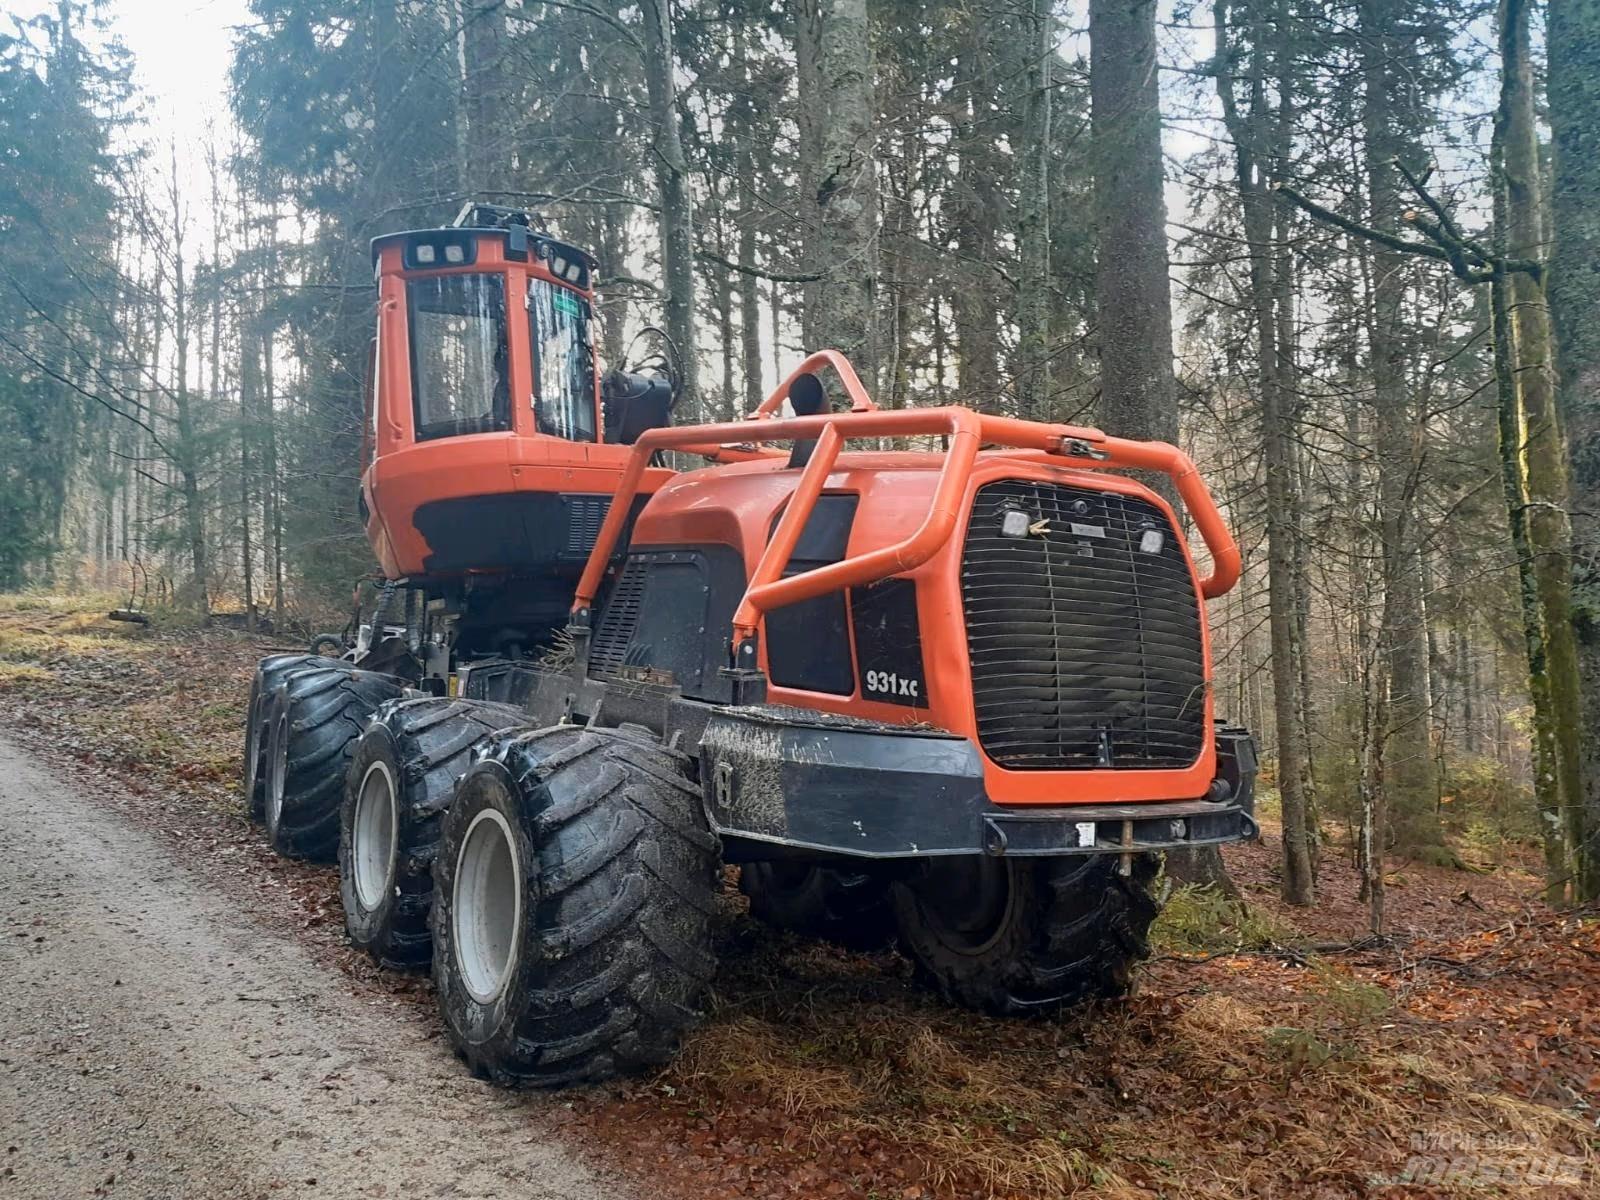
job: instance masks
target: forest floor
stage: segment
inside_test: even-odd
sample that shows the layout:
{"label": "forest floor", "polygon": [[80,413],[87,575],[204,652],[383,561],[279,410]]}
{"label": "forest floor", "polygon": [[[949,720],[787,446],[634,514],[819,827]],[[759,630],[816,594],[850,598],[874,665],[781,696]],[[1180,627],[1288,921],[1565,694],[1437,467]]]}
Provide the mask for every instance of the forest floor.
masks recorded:
{"label": "forest floor", "polygon": [[[731,888],[720,925],[723,964],[708,1020],[673,1066],[650,1078],[536,1098],[529,1112],[580,1156],[620,1168],[661,1200],[781,1197],[912,1200],[1088,1194],[1118,1197],[1600,1195],[1600,914],[1557,914],[1541,904],[1533,854],[1491,871],[1389,864],[1389,939],[1368,942],[1353,869],[1330,848],[1322,865],[1320,907],[1291,911],[1276,900],[1277,839],[1269,822],[1263,844],[1229,848],[1226,860],[1249,905],[1245,916],[1193,893],[1178,893],[1157,927],[1157,950],[1134,997],[1038,1022],[977,1020],[914,987],[909,966],[893,951],[864,955],[773,933],[751,921]],[[344,943],[335,869],[280,860],[268,852],[237,803],[244,700],[256,658],[277,648],[268,640],[222,629],[113,625],[98,598],[0,597],[0,725],[17,741],[134,799],[120,810],[176,850],[175,856],[274,930],[291,930],[314,959],[341,972],[355,998],[425,1031],[436,1028],[427,978],[382,972]]]}

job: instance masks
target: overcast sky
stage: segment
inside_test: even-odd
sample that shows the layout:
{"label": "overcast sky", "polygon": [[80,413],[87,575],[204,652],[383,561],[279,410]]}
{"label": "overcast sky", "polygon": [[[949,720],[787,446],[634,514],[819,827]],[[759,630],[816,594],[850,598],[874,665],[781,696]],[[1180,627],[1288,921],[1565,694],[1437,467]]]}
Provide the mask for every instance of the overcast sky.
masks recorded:
{"label": "overcast sky", "polygon": [[[176,139],[180,174],[188,176],[190,195],[204,195],[204,146],[208,120],[215,120],[219,141],[225,149],[229,125],[227,82],[233,28],[250,20],[246,0],[110,0],[106,7],[112,33],[121,39],[133,56],[135,81],[141,94],[148,129],[137,135],[155,150]],[[24,19],[55,9],[55,0],[0,0],[0,27],[9,28],[12,15]],[[190,213],[195,231],[202,237],[210,235],[206,205],[193,205]]]}

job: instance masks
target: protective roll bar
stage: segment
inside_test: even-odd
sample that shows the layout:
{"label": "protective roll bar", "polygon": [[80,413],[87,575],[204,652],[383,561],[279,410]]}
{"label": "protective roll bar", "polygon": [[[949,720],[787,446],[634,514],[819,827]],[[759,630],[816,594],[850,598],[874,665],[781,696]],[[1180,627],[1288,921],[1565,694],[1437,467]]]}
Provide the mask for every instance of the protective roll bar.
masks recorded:
{"label": "protective roll bar", "polygon": [[[733,619],[734,646],[754,636],[763,613],[848,587],[865,585],[920,566],[948,543],[962,516],[964,498],[981,446],[994,446],[1041,452],[1080,469],[1147,469],[1169,475],[1213,558],[1212,572],[1199,582],[1207,599],[1226,594],[1238,580],[1241,554],[1195,464],[1175,445],[1111,438],[1098,429],[985,415],[958,406],[894,411],[859,406],[848,412],[788,418],[762,416],[778,409],[797,376],[827,364],[838,372],[853,403],[872,406],[849,364],[838,352],[822,351],[807,358],[765,401],[755,417],[741,422],[651,429],[637,440],[579,582],[573,605],[574,615],[588,614],[652,455],[660,449],[695,450],[722,444],[816,439],[815,448],[754,571]],[[784,571],[846,439],[946,435],[949,443],[929,511],[919,528],[900,542],[783,578]]]}

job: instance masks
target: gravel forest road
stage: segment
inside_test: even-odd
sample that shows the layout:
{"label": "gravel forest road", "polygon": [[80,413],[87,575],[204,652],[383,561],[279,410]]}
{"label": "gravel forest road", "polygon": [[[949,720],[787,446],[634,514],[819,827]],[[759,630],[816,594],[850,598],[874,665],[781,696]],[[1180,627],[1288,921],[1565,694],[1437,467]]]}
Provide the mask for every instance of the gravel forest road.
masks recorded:
{"label": "gravel forest road", "polygon": [[467,1076],[424,1018],[366,1005],[349,995],[340,974],[313,961],[288,933],[259,922],[111,805],[11,742],[0,737],[0,1198],[145,1197],[215,1199],[241,1197],[473,1197],[530,1200],[621,1200],[628,1189],[582,1165],[541,1128],[540,1103],[495,1091]]}

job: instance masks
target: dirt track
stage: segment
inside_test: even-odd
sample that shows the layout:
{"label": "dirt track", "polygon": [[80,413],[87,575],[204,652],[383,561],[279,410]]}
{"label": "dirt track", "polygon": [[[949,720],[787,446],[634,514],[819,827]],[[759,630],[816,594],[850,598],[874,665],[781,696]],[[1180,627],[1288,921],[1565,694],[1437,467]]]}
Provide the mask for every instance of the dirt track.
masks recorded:
{"label": "dirt track", "polygon": [[294,939],[255,920],[176,859],[172,850],[10,742],[0,738],[0,1198],[135,1197],[517,1197],[521,1200],[598,1200],[626,1195],[625,1188],[588,1170],[542,1132],[537,1103],[491,1090],[462,1071],[425,1021],[353,1000],[340,975],[314,962]]}

